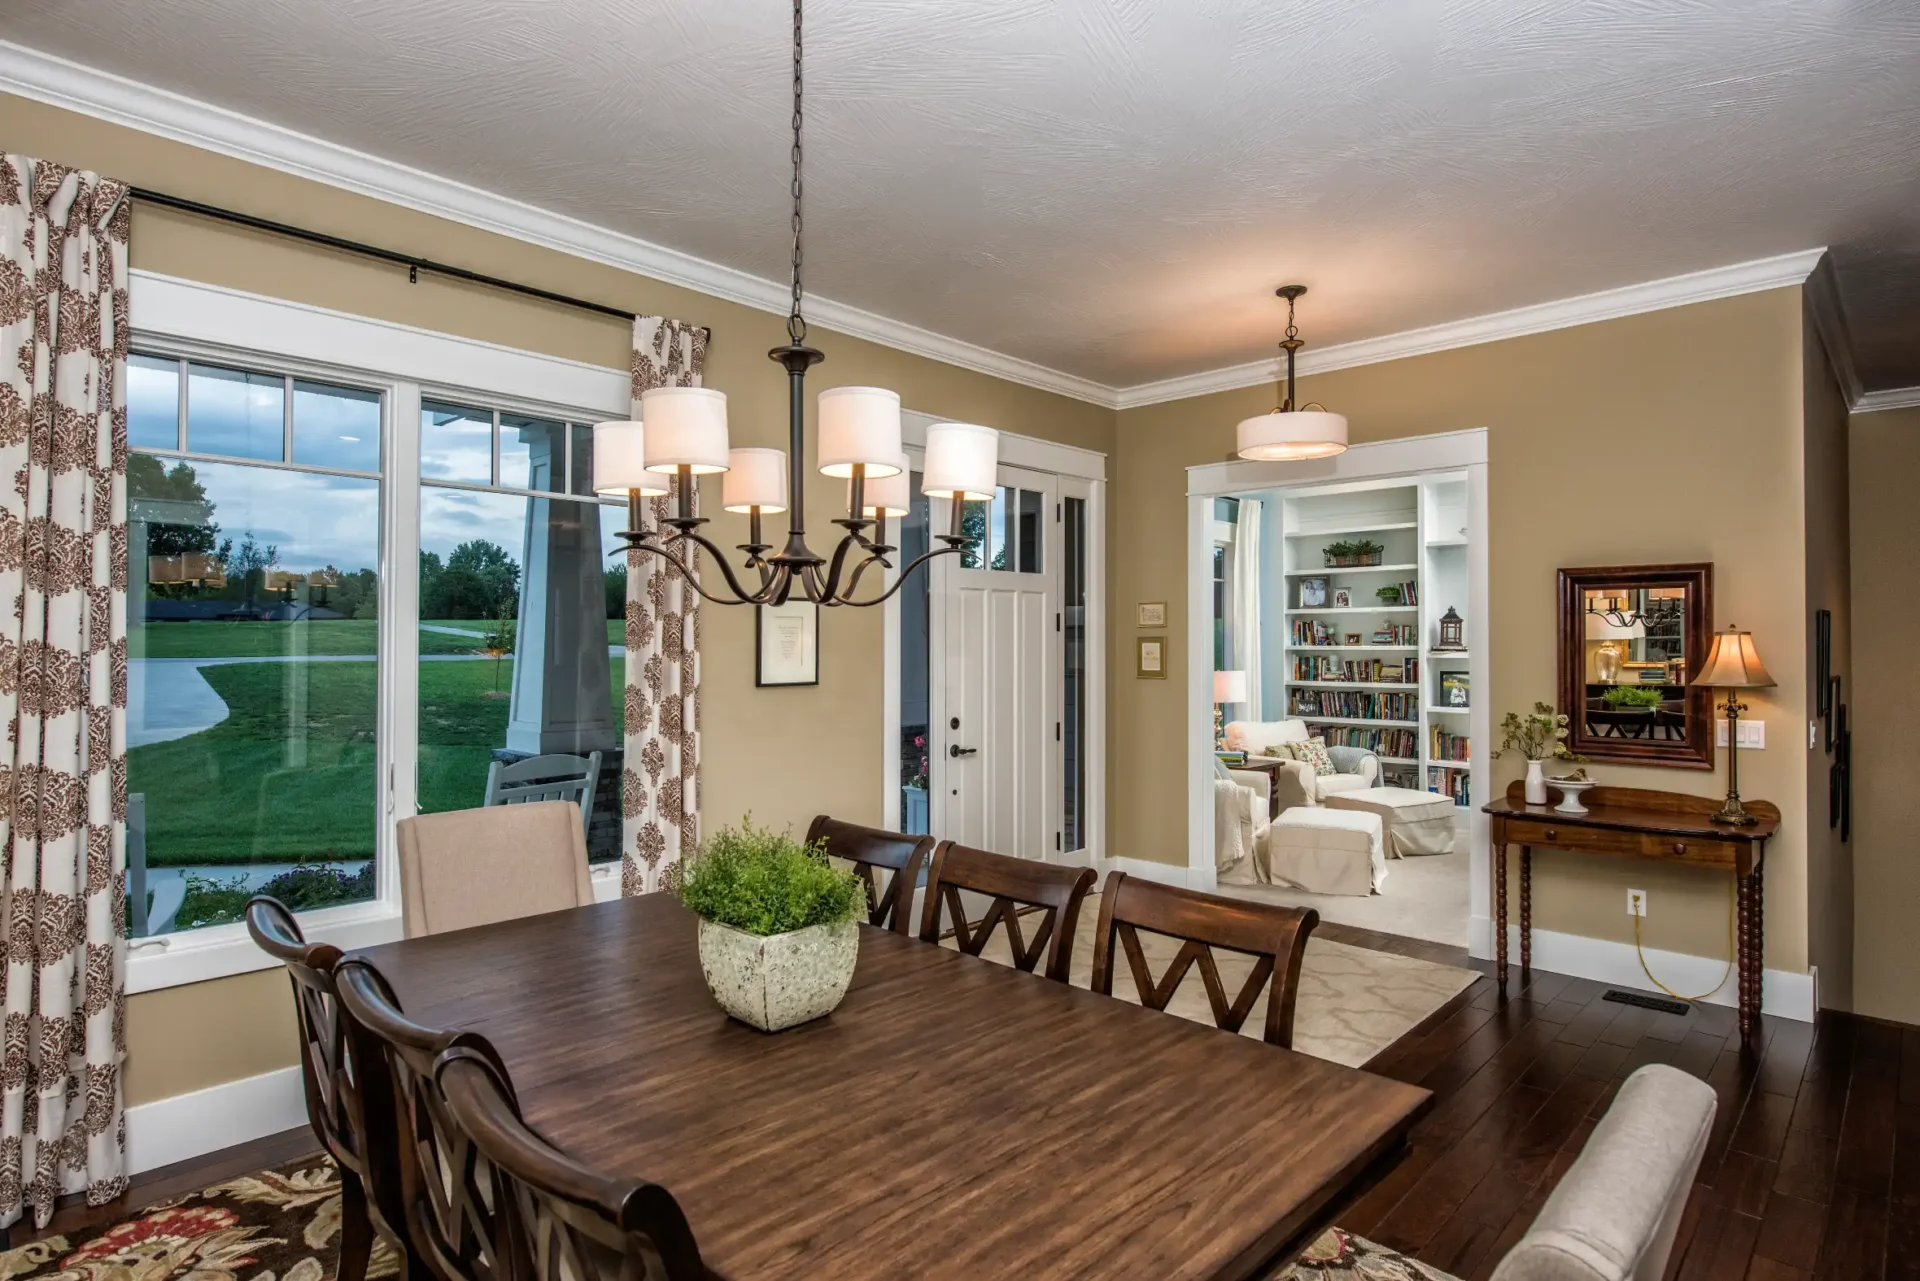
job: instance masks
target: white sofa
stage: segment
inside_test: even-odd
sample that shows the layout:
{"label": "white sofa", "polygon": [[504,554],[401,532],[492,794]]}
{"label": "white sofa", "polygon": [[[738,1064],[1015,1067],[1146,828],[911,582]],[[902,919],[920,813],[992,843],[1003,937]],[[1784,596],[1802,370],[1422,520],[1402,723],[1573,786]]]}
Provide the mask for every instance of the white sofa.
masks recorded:
{"label": "white sofa", "polygon": [[[1382,772],[1379,758],[1366,748],[1333,746],[1327,749],[1338,773],[1320,777],[1305,762],[1283,761],[1274,778],[1279,812],[1297,805],[1318,805],[1329,795],[1378,787]],[[1273,722],[1231,721],[1223,729],[1226,749],[1246,752],[1260,757],[1259,749],[1278,743],[1306,741],[1310,736],[1305,722],[1296,718]]]}

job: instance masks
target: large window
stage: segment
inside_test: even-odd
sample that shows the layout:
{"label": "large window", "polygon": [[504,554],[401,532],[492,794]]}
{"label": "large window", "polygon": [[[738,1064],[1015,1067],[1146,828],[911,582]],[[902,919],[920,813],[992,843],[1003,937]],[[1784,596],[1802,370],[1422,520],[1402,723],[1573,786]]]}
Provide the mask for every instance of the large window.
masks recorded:
{"label": "large window", "polygon": [[375,897],[382,395],[372,390],[137,354],[129,360],[128,647],[129,933],[136,937],[236,922],[249,895],[265,891],[300,909]]}
{"label": "large window", "polygon": [[423,813],[478,807],[488,801],[490,770],[540,756],[600,759],[595,795],[588,807],[588,853],[595,862],[619,857],[625,568],[614,534],[625,526],[624,506],[591,498],[591,428],[586,425],[429,400],[420,406],[421,449],[417,807]]}

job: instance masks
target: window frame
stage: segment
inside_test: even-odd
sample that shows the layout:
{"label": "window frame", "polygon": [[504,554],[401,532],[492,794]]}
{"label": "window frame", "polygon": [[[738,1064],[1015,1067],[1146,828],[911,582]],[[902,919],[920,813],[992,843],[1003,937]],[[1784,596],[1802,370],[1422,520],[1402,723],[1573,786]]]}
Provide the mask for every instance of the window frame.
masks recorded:
{"label": "window frame", "polygon": [[[375,392],[381,396],[379,597],[376,786],[376,895],[370,901],[300,912],[303,929],[346,950],[399,939],[402,931],[394,824],[415,812],[418,710],[418,558],[420,539],[420,407],[426,398],[574,424],[624,419],[630,415],[629,370],[559,358],[135,269],[130,286],[131,351],[160,358],[217,365]],[[128,940],[126,991],[137,993],[272,968],[279,962],[254,946],[242,922]],[[142,448],[138,452],[185,460],[365,477],[371,473],[186,451]],[[596,900],[619,896],[618,861],[593,869]],[[542,491],[496,491],[603,503],[599,498]]]}

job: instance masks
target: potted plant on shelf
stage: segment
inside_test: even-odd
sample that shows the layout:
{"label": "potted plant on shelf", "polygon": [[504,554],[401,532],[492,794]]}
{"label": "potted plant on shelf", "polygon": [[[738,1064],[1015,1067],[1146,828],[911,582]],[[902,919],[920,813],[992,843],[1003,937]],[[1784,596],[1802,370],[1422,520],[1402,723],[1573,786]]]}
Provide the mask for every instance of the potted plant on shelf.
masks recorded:
{"label": "potted plant on shelf", "polygon": [[1382,606],[1391,607],[1396,607],[1402,604],[1402,589],[1397,585],[1388,585],[1376,589],[1376,596]]}
{"label": "potted plant on shelf", "polygon": [[1376,565],[1380,564],[1384,548],[1383,544],[1370,540],[1339,540],[1323,548],[1325,567],[1354,567]]}
{"label": "potted plant on shelf", "polygon": [[831,866],[821,845],[807,846],[787,833],[755,828],[745,819],[740,827],[715,832],[694,857],[679,867],[669,887],[698,918],[699,959],[710,990],[729,1015],[766,1032],[779,1031],[829,1014],[844,997],[858,957],[858,918],[865,901],[865,886],[855,874]]}
{"label": "potted plant on shelf", "polygon": [[1531,713],[1524,716],[1509,711],[1502,721],[1502,746],[1491,754],[1497,759],[1508,752],[1516,752],[1524,756],[1528,762],[1525,780],[1525,801],[1531,805],[1545,805],[1548,800],[1543,765],[1547,759],[1586,760],[1571,751],[1564,741],[1569,735],[1569,718],[1547,703],[1536,702]]}

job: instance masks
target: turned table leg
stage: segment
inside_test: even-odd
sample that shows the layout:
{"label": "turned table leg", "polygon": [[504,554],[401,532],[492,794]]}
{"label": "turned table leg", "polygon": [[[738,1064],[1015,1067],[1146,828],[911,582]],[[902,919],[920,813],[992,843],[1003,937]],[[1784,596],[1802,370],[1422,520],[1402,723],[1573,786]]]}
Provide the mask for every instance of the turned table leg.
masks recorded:
{"label": "turned table leg", "polygon": [[1749,1024],[1757,1033],[1763,1006],[1764,952],[1764,875],[1762,861],[1757,857],[1750,878],[1752,885],[1750,896],[1751,938],[1749,953],[1750,972],[1750,1007]]}
{"label": "turned table leg", "polygon": [[1522,846],[1520,856],[1520,966],[1523,977],[1531,974],[1531,846]]}
{"label": "turned table leg", "polygon": [[1752,1021],[1751,1000],[1753,933],[1753,918],[1752,875],[1742,876],[1736,873],[1736,892],[1738,1029],[1743,1043],[1749,1041]]}
{"label": "turned table leg", "polygon": [[1508,964],[1508,917],[1505,845],[1496,841],[1493,847],[1493,857],[1496,898],[1496,980],[1504,987],[1507,978]]}

